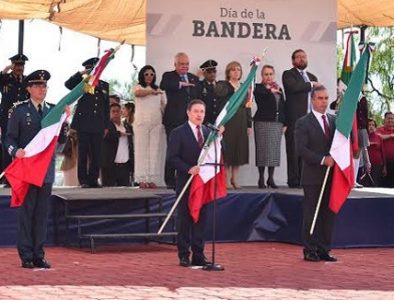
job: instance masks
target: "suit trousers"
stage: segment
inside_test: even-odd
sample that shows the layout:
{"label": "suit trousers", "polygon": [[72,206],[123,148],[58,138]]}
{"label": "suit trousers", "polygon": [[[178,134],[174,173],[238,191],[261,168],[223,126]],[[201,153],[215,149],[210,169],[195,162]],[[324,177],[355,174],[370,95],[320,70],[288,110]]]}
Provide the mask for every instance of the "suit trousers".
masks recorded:
{"label": "suit trousers", "polygon": [[204,240],[205,218],[205,212],[206,208],[204,207],[201,209],[199,221],[196,223],[194,223],[190,215],[188,205],[189,192],[186,192],[182,198],[178,206],[177,211],[177,233],[178,231],[177,239],[178,257],[189,257],[190,253],[190,247],[194,257],[204,257]]}
{"label": "suit trousers", "polygon": [[22,206],[18,209],[17,216],[18,220],[17,237],[17,246],[19,255],[22,260],[38,260],[44,258],[44,251],[43,247],[47,237],[47,226],[49,199],[52,189],[52,183],[45,183],[41,188],[30,184],[30,186]]}
{"label": "suit trousers", "polygon": [[130,163],[126,162],[128,163],[113,163],[113,165],[108,167],[102,167],[102,185],[105,186],[131,186],[130,182],[131,172]]}
{"label": "suit trousers", "polygon": [[289,125],[285,133],[286,144],[287,166],[287,175],[288,177],[287,182],[290,187],[296,187],[300,185],[301,172],[302,166],[302,161],[300,156],[296,152],[295,139],[295,135],[294,131],[295,127],[294,125]]}
{"label": "suit trousers", "polygon": [[319,253],[325,253],[331,250],[331,242],[334,214],[329,208],[329,197],[331,184],[327,183],[326,188],[323,194],[321,205],[319,210],[313,235],[309,234],[321,189],[321,185],[303,185],[304,193],[303,218],[303,229],[302,233],[305,251],[316,251]]}
{"label": "suit trousers", "polygon": [[[175,177],[175,169],[171,167],[166,158],[165,167],[165,172],[164,177],[165,183],[167,186],[171,186],[175,187],[176,180]],[[168,149],[169,140],[171,131],[174,129],[173,127],[165,126],[165,129],[167,141],[167,147]]]}
{"label": "suit trousers", "polygon": [[[87,184],[92,185],[96,184],[99,176],[102,149],[103,133],[95,133],[79,132],[78,130],[78,179],[80,184]],[[88,161],[89,156],[89,169],[87,165]]]}

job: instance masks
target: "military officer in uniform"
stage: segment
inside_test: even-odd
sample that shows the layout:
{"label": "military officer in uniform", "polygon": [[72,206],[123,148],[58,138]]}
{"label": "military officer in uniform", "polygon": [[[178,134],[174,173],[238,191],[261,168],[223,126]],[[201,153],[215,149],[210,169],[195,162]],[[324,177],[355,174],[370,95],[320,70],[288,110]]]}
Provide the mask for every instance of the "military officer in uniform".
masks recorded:
{"label": "military officer in uniform", "polygon": [[200,67],[203,72],[204,79],[200,81],[197,87],[197,99],[201,99],[205,103],[206,107],[206,113],[204,121],[204,124],[209,123],[214,124],[217,117],[220,112],[220,108],[217,102],[217,100],[214,94],[214,90],[216,85],[216,77],[217,69],[216,71],[217,62],[210,59],[203,63]]}
{"label": "military officer in uniform", "polygon": [[[50,268],[50,264],[45,259],[45,255],[43,247],[46,239],[47,231],[48,200],[51,194],[55,171],[55,158],[54,156],[48,170],[42,187],[30,185],[22,206],[18,208],[17,217],[17,247],[23,268]],[[8,123],[8,130],[6,136],[5,143],[9,154],[13,157],[19,158],[24,157],[25,153],[24,149],[27,145],[41,129],[41,121],[54,105],[48,103],[44,101],[47,90],[47,82],[51,76],[46,70],[38,70],[27,76],[24,81],[30,94],[30,99],[14,104],[10,111],[10,117]]]}
{"label": "military officer in uniform", "polygon": [[[90,188],[101,187],[98,182],[101,159],[102,147],[104,132],[108,130],[109,122],[109,83],[100,80],[93,93],[95,94],[85,93],[78,101],[75,113],[71,124],[71,128],[76,130],[78,138],[78,180],[82,188]],[[95,66],[99,59],[95,57],[87,60],[81,65],[85,67],[85,70],[78,72],[72,76],[65,82],[65,86],[71,90],[82,81],[82,76]],[[88,162],[89,155],[89,166],[87,166]]]}
{"label": "military officer in uniform", "polygon": [[14,103],[27,100],[29,98],[29,94],[23,85],[24,75],[23,76],[25,63],[29,59],[23,54],[18,54],[11,57],[11,65],[6,66],[2,72],[0,72],[0,91],[2,94],[2,98],[0,106],[0,121],[1,135],[2,149],[1,168],[4,169],[8,166],[11,161],[11,157],[10,156],[5,148],[5,139],[7,131],[8,116],[10,108],[12,107]]}

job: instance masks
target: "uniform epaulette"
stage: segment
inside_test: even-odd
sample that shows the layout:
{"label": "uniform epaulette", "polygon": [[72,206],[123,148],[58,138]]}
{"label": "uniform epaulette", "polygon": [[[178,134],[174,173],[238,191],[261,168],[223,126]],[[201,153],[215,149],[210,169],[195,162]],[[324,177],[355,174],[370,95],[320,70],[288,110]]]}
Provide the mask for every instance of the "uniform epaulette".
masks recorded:
{"label": "uniform epaulette", "polygon": [[15,109],[19,106],[23,104],[28,104],[26,103],[30,100],[26,100],[24,101],[20,101],[14,102],[12,107],[9,109],[8,113],[8,117],[9,119],[11,115]]}

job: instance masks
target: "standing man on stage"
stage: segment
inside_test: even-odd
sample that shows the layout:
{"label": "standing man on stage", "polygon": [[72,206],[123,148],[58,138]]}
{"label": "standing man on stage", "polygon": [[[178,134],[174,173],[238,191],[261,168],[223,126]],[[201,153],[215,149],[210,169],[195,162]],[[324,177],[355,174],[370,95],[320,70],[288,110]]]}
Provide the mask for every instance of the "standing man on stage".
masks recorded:
{"label": "standing man on stage", "polygon": [[202,99],[206,106],[206,113],[204,121],[204,124],[209,123],[214,124],[217,117],[222,107],[219,107],[214,91],[216,86],[217,62],[211,59],[204,62],[200,67],[203,73],[204,79],[200,81],[197,86],[197,99]]}
{"label": "standing man on stage", "polygon": [[[17,231],[17,246],[22,268],[51,268],[50,264],[45,259],[45,253],[43,248],[47,235],[47,218],[49,205],[48,201],[51,194],[55,171],[55,157],[53,157],[45,178],[43,186],[41,187],[30,185],[22,206],[18,208],[17,217],[18,222]],[[25,83],[30,94],[30,99],[15,105],[10,114],[6,139],[6,146],[9,153],[12,157],[19,158],[24,157],[25,153],[24,149],[41,129],[41,121],[54,106],[44,101],[47,91],[47,82],[51,76],[46,70],[39,70],[32,73],[25,78]]]}
{"label": "standing man on stage", "polygon": [[[198,77],[188,72],[189,68],[189,57],[184,53],[181,52],[176,54],[174,62],[175,70],[164,73],[159,87],[166,92],[167,100],[167,104],[164,111],[163,122],[165,128],[167,139],[167,147],[169,147],[169,137],[172,130],[182,124],[187,120],[186,112],[188,104],[191,100],[196,99],[196,86],[198,82]],[[175,170],[169,166],[168,162],[166,160],[165,171],[165,181],[167,188],[172,189],[175,187]]]}
{"label": "standing man on stage", "polygon": [[297,120],[295,127],[295,137],[297,150],[302,159],[303,165],[303,171],[301,181],[304,191],[304,205],[303,226],[302,233],[304,245],[304,260],[317,262],[321,260],[333,262],[338,260],[329,254],[331,247],[331,242],[334,214],[329,208],[329,199],[331,188],[332,179],[330,174],[327,181],[324,192],[314,231],[310,236],[310,231],[319,196],[322,186],[327,168],[334,166],[334,161],[329,153],[335,130],[335,116],[326,113],[329,101],[327,89],[320,85],[312,90],[311,94],[312,102],[311,100],[312,110],[307,115]]}
{"label": "standing man on stage", "polygon": [[[193,100],[188,104],[187,111],[188,121],[173,130],[170,135],[167,155],[169,164],[177,171],[176,186],[176,194],[179,195],[191,175],[197,175],[201,169],[197,165],[198,159],[204,143],[209,133],[209,129],[202,124],[205,116],[205,104],[200,100]],[[204,237],[205,209],[203,208],[198,222],[194,223],[190,214],[188,204],[189,188],[183,196],[178,205],[177,220],[177,232],[178,230],[177,242],[179,262],[180,266],[187,267],[191,265],[198,266],[205,266],[210,263],[205,257],[204,252]],[[189,257],[190,253],[190,248],[193,253],[191,263]]]}
{"label": "standing man on stage", "polygon": [[29,99],[29,94],[23,84],[23,81],[26,75],[23,75],[25,63],[28,59],[24,54],[16,54],[10,58],[11,62],[11,65],[6,66],[0,74],[0,91],[2,95],[2,98],[0,106],[0,120],[1,136],[2,148],[1,169],[3,170],[10,164],[12,159],[5,146],[5,139],[7,132],[7,127],[9,111],[14,103],[24,101]]}
{"label": "standing man on stage", "polygon": [[282,79],[286,97],[285,106],[285,113],[288,126],[285,134],[286,142],[288,185],[291,188],[297,188],[300,186],[301,166],[300,156],[295,150],[294,130],[295,122],[301,117],[311,111],[310,96],[312,88],[320,85],[317,81],[317,77],[311,73],[306,71],[308,64],[307,56],[304,50],[299,49],[292,52],[292,60],[293,68],[292,68],[283,72]]}
{"label": "standing man on stage", "polygon": [[[98,182],[101,161],[102,149],[102,144],[105,130],[108,130],[109,122],[109,84],[104,81],[100,80],[94,90],[94,94],[85,93],[78,101],[75,113],[71,124],[71,128],[77,130],[78,142],[78,177],[79,183],[82,188],[94,188],[101,187]],[[86,69],[73,75],[65,82],[65,86],[71,90],[81,82],[84,74],[87,74],[95,65],[100,60],[96,57],[86,60],[82,65]]]}

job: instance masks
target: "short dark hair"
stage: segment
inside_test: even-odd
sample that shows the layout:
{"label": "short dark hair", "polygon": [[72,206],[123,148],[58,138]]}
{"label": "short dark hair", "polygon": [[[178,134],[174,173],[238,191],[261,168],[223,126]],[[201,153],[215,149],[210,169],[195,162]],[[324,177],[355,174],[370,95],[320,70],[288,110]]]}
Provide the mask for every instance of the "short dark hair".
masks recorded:
{"label": "short dark hair", "polygon": [[389,115],[392,115],[393,113],[394,112],[389,112],[391,111],[387,112],[384,114],[384,118],[385,118]]}
{"label": "short dark hair", "polygon": [[368,118],[368,124],[372,122],[373,122],[375,127],[377,127],[377,123],[374,119],[370,118]]}
{"label": "short dark hair", "polygon": [[314,87],[311,92],[311,99],[313,99],[316,93],[320,91],[325,91],[323,90],[327,91],[327,88],[323,85],[319,85],[321,86]]}
{"label": "short dark hair", "polygon": [[307,53],[302,49],[298,49],[296,50],[292,53],[292,57],[291,55],[292,60],[294,60],[297,53],[302,52]]}
{"label": "short dark hair", "polygon": [[119,96],[115,94],[111,95],[109,95],[109,98],[114,98],[117,102],[121,102],[119,101],[121,100]]}
{"label": "short dark hair", "polygon": [[200,104],[204,106],[205,107],[206,107],[205,103],[201,100],[199,99],[196,99],[192,100],[192,101],[188,103],[187,110],[190,111],[193,105]]}
{"label": "short dark hair", "polygon": [[116,107],[121,108],[121,105],[120,104],[115,102],[116,103],[112,103],[110,106],[110,110],[112,107]]}

